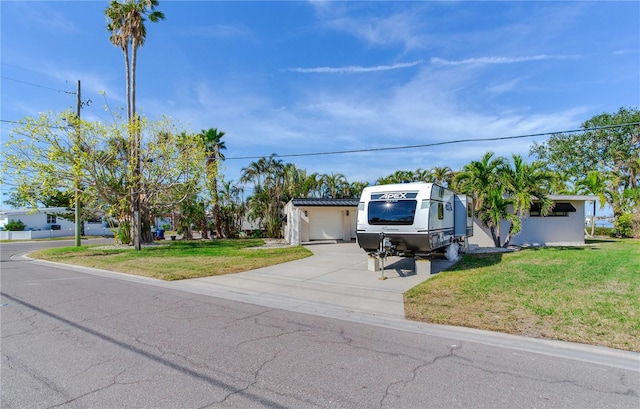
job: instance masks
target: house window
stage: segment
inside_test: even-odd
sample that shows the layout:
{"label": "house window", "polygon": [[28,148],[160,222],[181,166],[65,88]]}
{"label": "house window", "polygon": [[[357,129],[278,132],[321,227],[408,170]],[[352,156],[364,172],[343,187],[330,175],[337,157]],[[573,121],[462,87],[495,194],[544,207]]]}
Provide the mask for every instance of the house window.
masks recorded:
{"label": "house window", "polygon": [[47,224],[55,224],[57,223],[57,219],[55,215],[47,215]]}
{"label": "house window", "polygon": [[[571,203],[565,202],[556,202],[551,212],[544,217],[565,217],[569,216],[569,213],[576,212],[575,207]],[[541,217],[541,203],[532,203],[530,210],[530,217]]]}

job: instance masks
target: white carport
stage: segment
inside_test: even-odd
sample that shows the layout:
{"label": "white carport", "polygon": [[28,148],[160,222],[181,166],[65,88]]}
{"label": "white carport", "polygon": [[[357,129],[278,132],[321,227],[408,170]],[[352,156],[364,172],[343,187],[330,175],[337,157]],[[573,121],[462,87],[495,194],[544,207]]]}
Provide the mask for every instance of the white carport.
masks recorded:
{"label": "white carport", "polygon": [[348,241],[355,239],[356,223],[356,215],[358,203],[358,199],[303,198],[301,199],[293,199],[284,207],[284,238],[292,244],[321,240],[341,240]]}

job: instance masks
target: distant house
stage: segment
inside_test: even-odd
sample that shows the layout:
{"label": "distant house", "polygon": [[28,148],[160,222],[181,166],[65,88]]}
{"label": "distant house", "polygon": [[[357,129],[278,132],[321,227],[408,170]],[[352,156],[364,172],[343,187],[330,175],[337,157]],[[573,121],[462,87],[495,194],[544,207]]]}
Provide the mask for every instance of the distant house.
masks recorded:
{"label": "distant house", "polygon": [[[336,240],[349,241],[355,239],[356,217],[359,199],[327,199],[308,198],[304,199],[292,199],[284,208],[283,234],[286,241],[292,244],[297,244],[321,240]],[[522,231],[511,239],[512,245],[544,245],[585,244],[585,221],[587,217],[595,216],[595,206],[596,196],[576,195],[550,195],[555,204],[553,212],[545,217],[540,216],[540,205],[535,203],[523,220]],[[494,243],[489,229],[483,226],[477,219],[474,224],[474,234],[469,240],[469,244],[484,247],[493,247]],[[501,237],[504,242],[510,224],[504,220],[501,226]]]}
{"label": "distant house", "polygon": [[[0,210],[0,240],[20,240],[40,238],[67,237],[73,237],[75,234],[75,224],[73,220],[69,220],[60,216],[63,214],[70,214],[68,209],[61,207],[51,207],[53,208],[21,209]],[[85,236],[112,236],[113,232],[104,221],[102,217],[85,222]],[[10,222],[19,220],[26,225],[25,230],[21,232],[14,232],[4,231],[4,226]]]}

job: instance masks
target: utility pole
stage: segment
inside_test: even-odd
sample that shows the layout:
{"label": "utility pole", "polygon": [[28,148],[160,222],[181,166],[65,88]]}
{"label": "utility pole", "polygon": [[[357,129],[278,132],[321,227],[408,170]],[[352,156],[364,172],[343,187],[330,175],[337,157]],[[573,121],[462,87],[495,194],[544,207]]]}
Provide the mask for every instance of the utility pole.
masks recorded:
{"label": "utility pole", "polygon": [[77,111],[76,140],[75,147],[76,171],[74,185],[75,189],[75,247],[81,247],[81,222],[82,224],[81,215],[80,192],[80,178],[79,173],[80,171],[78,162],[80,161],[79,155],[80,155],[80,130],[81,100],[81,81],[77,80]]}

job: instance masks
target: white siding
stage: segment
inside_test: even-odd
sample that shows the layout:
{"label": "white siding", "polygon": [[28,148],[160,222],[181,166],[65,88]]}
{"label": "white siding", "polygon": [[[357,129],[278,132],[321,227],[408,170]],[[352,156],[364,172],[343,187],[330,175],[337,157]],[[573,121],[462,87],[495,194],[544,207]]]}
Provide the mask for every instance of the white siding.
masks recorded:
{"label": "white siding", "polygon": [[[510,244],[522,246],[523,245],[552,245],[575,244],[584,244],[585,240],[584,228],[585,218],[585,201],[581,200],[563,200],[559,199],[558,202],[567,202],[572,204],[576,211],[568,213],[568,216],[540,217],[525,217],[522,221],[522,229],[520,233],[512,237]],[[473,245],[477,245],[481,247],[493,247],[494,245],[490,230],[482,225],[481,221],[474,217],[474,235],[469,238],[469,243]],[[508,233],[509,223],[504,220],[501,224],[501,239],[503,243]]]}

